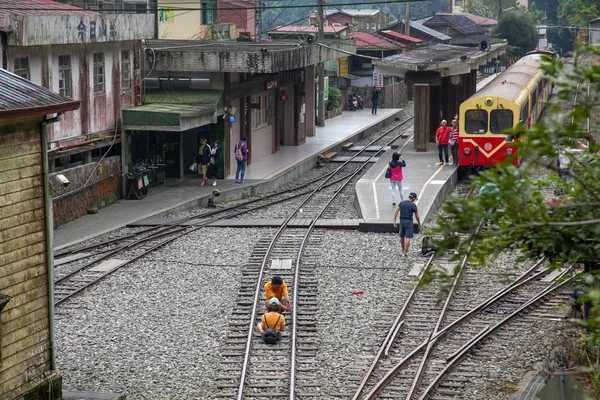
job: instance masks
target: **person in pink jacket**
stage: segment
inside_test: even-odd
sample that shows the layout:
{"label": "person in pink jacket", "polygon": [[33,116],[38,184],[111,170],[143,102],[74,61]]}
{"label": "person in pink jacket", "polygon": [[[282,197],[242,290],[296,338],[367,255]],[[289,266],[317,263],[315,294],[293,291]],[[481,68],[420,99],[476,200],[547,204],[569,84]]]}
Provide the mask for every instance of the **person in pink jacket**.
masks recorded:
{"label": "person in pink jacket", "polygon": [[444,165],[444,160],[442,157],[442,153],[444,156],[446,165],[450,165],[449,160],[448,147],[448,143],[450,136],[451,128],[447,126],[447,120],[441,120],[441,126],[437,129],[436,134],[436,144],[438,148],[439,161],[440,161],[439,165]]}
{"label": "person in pink jacket", "polygon": [[402,187],[403,173],[402,168],[406,167],[406,163],[403,158],[401,154],[396,152],[392,154],[392,159],[389,163],[390,173],[390,180],[392,192],[392,203],[395,207],[396,203],[396,188],[399,192],[401,202],[403,199],[402,191]]}

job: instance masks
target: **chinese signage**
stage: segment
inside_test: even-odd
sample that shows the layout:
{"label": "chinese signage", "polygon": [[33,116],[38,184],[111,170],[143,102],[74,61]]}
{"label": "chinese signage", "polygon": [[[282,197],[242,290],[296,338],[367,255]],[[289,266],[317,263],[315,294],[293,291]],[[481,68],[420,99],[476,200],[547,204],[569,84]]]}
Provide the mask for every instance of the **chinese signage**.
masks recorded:
{"label": "chinese signage", "polygon": [[338,59],[339,65],[339,76],[344,76],[348,75],[348,57],[344,57],[346,58],[342,58]]}
{"label": "chinese signage", "polygon": [[374,73],[373,74],[373,86],[383,87],[383,76],[382,74]]}
{"label": "chinese signage", "polygon": [[278,85],[278,84],[277,80],[266,81],[266,89],[273,89],[277,87]]}

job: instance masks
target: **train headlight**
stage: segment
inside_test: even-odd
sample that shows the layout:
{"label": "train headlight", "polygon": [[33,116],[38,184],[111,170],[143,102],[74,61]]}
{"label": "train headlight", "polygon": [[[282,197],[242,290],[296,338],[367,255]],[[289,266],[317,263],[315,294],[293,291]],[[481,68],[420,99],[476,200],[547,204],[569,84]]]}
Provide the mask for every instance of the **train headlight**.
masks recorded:
{"label": "train headlight", "polygon": [[463,151],[465,155],[469,155],[471,153],[471,149],[467,147],[466,149],[465,147]]}
{"label": "train headlight", "polygon": [[484,102],[487,107],[492,106],[494,102],[492,98],[486,98]]}
{"label": "train headlight", "polygon": [[513,154],[513,149],[511,148],[507,148],[506,151],[506,155],[509,156]]}

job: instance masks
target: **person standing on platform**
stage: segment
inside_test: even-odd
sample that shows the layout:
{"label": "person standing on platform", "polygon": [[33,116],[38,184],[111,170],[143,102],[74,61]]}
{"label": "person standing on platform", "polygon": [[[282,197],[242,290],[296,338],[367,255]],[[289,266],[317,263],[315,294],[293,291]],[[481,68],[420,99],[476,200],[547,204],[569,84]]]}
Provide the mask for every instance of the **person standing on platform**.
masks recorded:
{"label": "person standing on platform", "polygon": [[280,304],[280,311],[291,311],[290,301],[291,302],[288,292],[287,284],[278,276],[274,276],[271,281],[267,282],[264,286],[265,296],[267,300],[273,298],[279,299]]}
{"label": "person standing on platform", "polygon": [[210,152],[210,159],[207,174],[208,179],[213,179],[213,186],[216,186],[217,182],[217,175],[220,165],[220,155],[221,157],[220,141],[216,140]]}
{"label": "person standing on platform", "polygon": [[403,172],[402,168],[406,167],[406,163],[401,154],[394,152],[392,156],[392,160],[389,162],[390,176],[390,180],[392,192],[392,205],[396,206],[396,188],[398,189],[400,197],[400,201],[403,201],[402,188]]}
{"label": "person standing on platform", "polygon": [[[437,129],[436,134],[436,144],[438,148],[439,161],[440,161],[438,165],[443,165],[445,160],[446,165],[449,165],[448,145],[449,137],[450,139],[451,128],[447,126],[447,120],[441,120],[441,126]],[[441,156],[444,155],[444,158]]]}
{"label": "person standing on platform", "polygon": [[240,184],[244,183],[244,178],[246,167],[247,159],[247,155],[249,151],[247,144],[247,137],[244,135],[236,145],[234,149],[234,152],[237,163],[236,178],[235,183],[240,183]]}
{"label": "person standing on platform", "polygon": [[207,180],[207,176],[208,166],[210,162],[211,152],[210,146],[207,143],[207,139],[201,136],[200,140],[200,145],[196,159],[198,167],[198,174],[202,176],[202,181],[200,186],[204,186]]}
{"label": "person standing on platform", "polygon": [[280,302],[275,297],[268,299],[267,306],[267,312],[261,316],[261,320],[257,325],[257,329],[261,335],[263,341],[268,344],[275,344],[282,339],[282,335],[285,325],[285,317],[279,313]]}
{"label": "person standing on platform", "polygon": [[377,115],[377,114],[379,95],[381,91],[381,87],[375,86],[373,90],[371,98],[372,104],[372,113],[373,115]]}
{"label": "person standing on platform", "polygon": [[452,127],[451,128],[450,138],[449,141],[449,145],[451,149],[451,153],[453,162],[453,166],[457,167],[458,165],[459,135],[458,121],[455,118],[451,123]]}
{"label": "person standing on platform", "polygon": [[409,195],[409,199],[401,201],[395,211],[393,224],[394,228],[398,228],[397,218],[400,213],[400,226],[399,233],[403,256],[407,257],[410,244],[410,239],[412,239],[414,234],[413,217],[413,213],[417,221],[418,226],[420,229],[421,224],[417,206],[414,202],[417,200],[417,194],[412,191]]}

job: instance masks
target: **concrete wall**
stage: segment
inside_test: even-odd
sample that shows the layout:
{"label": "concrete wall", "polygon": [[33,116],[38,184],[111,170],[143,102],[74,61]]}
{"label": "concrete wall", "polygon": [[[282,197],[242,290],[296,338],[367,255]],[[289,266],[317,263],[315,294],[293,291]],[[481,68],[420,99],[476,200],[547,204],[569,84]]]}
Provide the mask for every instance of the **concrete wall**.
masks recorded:
{"label": "concrete wall", "polygon": [[[256,27],[255,18],[255,10],[251,8],[246,10],[238,9],[242,7],[253,7],[257,4],[246,1],[239,1],[225,0],[218,2],[218,23],[230,23],[235,24],[237,28],[237,32],[248,32],[252,38],[255,34]],[[233,10],[226,10],[229,8],[236,8]]]}
{"label": "concrete wall", "polygon": [[0,293],[13,297],[0,314],[0,399],[12,399],[40,386],[48,385],[46,375],[52,376],[51,363],[46,245],[46,239],[40,127],[41,117],[27,119],[0,120]]}
{"label": "concrete wall", "polygon": [[[137,42],[131,41],[119,42],[65,45],[31,46],[27,47],[17,46],[9,46],[9,58],[8,67],[9,71],[14,72],[14,59],[28,57],[31,81],[59,93],[59,67],[58,60],[59,56],[67,55],[71,56],[72,88],[72,97],[77,100],[82,100],[80,109],[65,115],[62,121],[49,127],[49,140],[52,149],[57,145],[53,142],[99,132],[112,132],[120,115],[120,109],[135,106],[134,54],[137,49]],[[94,94],[94,68],[93,53],[104,53],[105,92],[100,94]],[[122,72],[121,51],[128,50],[130,58],[129,73],[131,80],[130,88],[123,88],[121,80]]]}
{"label": "concrete wall", "polygon": [[7,43],[11,46],[28,46],[109,42],[148,39],[153,38],[154,22],[154,14],[98,14],[91,12],[85,12],[77,16],[70,13],[66,15],[22,15],[6,14],[5,21],[6,32],[10,32]]}
{"label": "concrete wall", "polygon": [[[50,184],[53,189],[53,204],[54,228],[87,214],[89,208],[100,208],[113,203],[120,198],[121,189],[120,162],[120,155],[102,159],[101,175],[96,167],[97,162],[92,163],[50,174]],[[67,191],[63,188],[55,175],[62,174],[71,182]],[[92,176],[86,188],[83,187],[90,176]]]}
{"label": "concrete wall", "polygon": [[[403,108],[408,102],[407,91],[407,87],[404,81],[399,82],[389,83],[383,87],[379,95],[379,99],[378,108]],[[354,91],[361,96],[364,102],[364,108],[369,109],[372,107],[371,97],[372,95],[373,87],[351,87],[343,90],[342,93],[343,106],[346,111],[347,109],[347,100],[349,93]]]}

